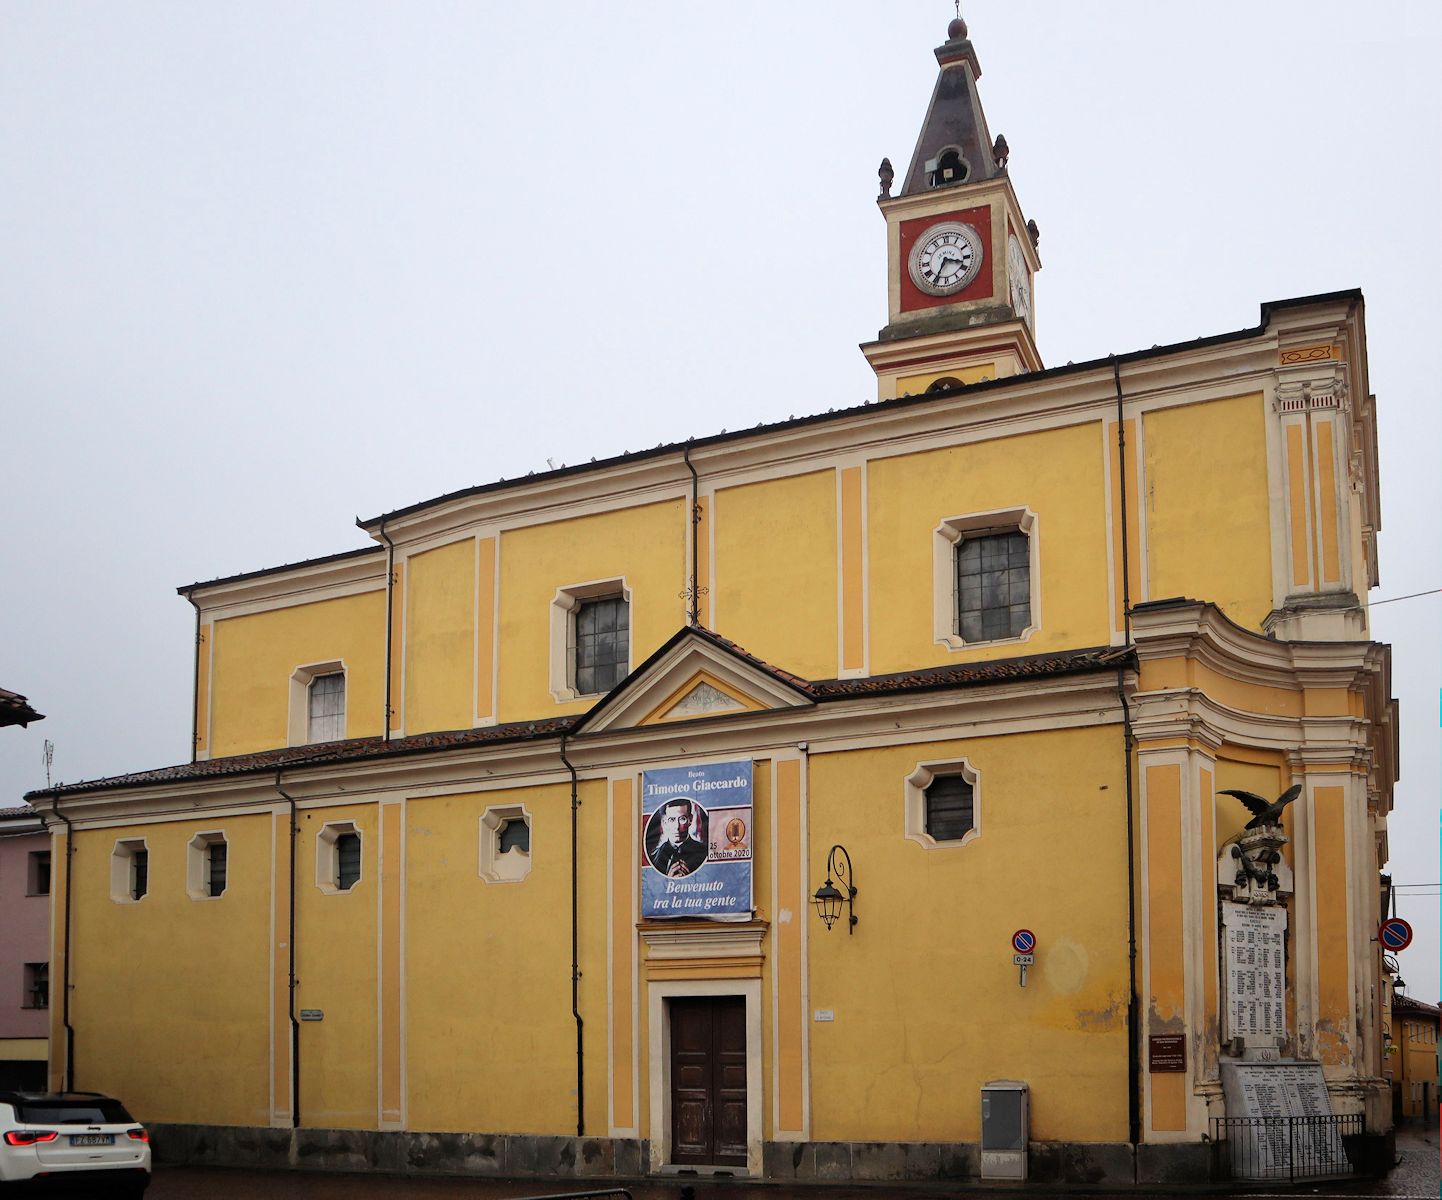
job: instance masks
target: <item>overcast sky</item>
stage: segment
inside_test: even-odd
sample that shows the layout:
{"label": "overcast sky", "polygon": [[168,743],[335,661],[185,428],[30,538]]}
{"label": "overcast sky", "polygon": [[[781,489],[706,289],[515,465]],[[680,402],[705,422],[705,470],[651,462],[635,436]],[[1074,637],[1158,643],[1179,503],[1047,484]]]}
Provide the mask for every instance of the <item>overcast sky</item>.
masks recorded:
{"label": "overcast sky", "polygon": [[[478,482],[871,399],[875,380],[856,347],[886,322],[884,235],[873,197],[883,154],[904,171],[928,100],[951,5],[934,0],[533,3],[0,3],[0,458],[5,496],[0,685],[26,694],[47,720],[0,734],[0,804],[45,783],[42,742],[53,740],[57,782],[160,766],[189,758],[193,614],[176,585],[366,545],[352,521]],[[967,0],[991,130],[1007,135],[1017,195],[1043,232],[1036,300],[1040,348],[1049,366],[1256,325],[1260,302],[1357,286],[1364,289],[1383,484],[1380,599],[1441,587],[1438,393],[1442,6],[1395,0],[1092,4]],[[1439,596],[1376,608],[1373,636],[1393,644],[1404,766],[1391,825],[1392,873],[1405,886],[1400,909],[1419,929],[1402,965],[1413,996],[1438,998]]]}

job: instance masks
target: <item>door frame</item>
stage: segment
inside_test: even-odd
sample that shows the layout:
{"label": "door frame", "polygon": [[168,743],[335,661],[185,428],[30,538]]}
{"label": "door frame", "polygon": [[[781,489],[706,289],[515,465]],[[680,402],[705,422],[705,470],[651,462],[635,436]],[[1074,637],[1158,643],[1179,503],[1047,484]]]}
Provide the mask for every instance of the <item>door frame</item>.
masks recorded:
{"label": "door frame", "polygon": [[[669,999],[674,997],[701,998],[740,996],[744,1001],[746,1028],[746,1171],[754,1178],[762,1175],[762,1036],[761,981],[757,979],[738,980],[672,980],[648,982],[648,1047],[650,1062],[650,1173],[655,1174],[677,1170],[671,1159],[671,1037]],[[739,1171],[734,1167],[719,1167],[723,1171]],[[706,1173],[705,1166],[690,1169]]]}

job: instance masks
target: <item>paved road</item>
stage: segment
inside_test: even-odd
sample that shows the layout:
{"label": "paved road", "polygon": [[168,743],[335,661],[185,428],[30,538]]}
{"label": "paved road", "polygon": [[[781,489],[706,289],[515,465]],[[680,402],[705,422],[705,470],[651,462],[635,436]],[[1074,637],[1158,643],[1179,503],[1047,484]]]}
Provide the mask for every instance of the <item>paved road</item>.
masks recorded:
{"label": "paved road", "polygon": [[[161,1167],[156,1173],[146,1200],[454,1200],[512,1200],[577,1189],[576,1181],[503,1182],[490,1180],[329,1173]],[[694,1188],[694,1200],[973,1200],[997,1200],[999,1193],[1016,1198],[1038,1198],[1056,1194],[1029,1190],[960,1190],[945,1186],[878,1185],[853,1187],[755,1185],[740,1181],[688,1184],[670,1182],[627,1185],[634,1200],[692,1200],[682,1189]],[[1437,1131],[1410,1131],[1398,1137],[1400,1163],[1386,1179],[1378,1182],[1334,1183],[1236,1193],[1256,1200],[1282,1195],[1292,1200],[1328,1200],[1332,1198],[1389,1197],[1393,1200],[1437,1200],[1442,1187]],[[1090,1200],[1139,1200],[1146,1192],[1086,1194]],[[1225,1195],[1207,1191],[1208,1198]]]}

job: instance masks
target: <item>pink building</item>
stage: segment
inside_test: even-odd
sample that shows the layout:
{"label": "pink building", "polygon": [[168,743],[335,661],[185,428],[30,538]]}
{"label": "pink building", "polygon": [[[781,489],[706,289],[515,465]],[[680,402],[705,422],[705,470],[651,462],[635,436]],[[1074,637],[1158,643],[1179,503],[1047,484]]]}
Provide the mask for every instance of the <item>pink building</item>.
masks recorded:
{"label": "pink building", "polygon": [[49,945],[51,865],[51,840],[38,815],[29,806],[0,810],[0,911],[5,917],[0,923],[0,1089],[44,1089],[46,1081],[50,992]]}

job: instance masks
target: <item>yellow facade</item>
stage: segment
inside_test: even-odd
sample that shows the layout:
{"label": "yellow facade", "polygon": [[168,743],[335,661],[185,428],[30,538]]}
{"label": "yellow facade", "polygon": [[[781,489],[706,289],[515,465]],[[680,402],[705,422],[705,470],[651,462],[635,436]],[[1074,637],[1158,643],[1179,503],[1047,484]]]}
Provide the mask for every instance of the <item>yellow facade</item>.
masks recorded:
{"label": "yellow facade", "polygon": [[[907,884],[871,889],[855,940],[814,936],[809,989],[814,1007],[835,1008],[836,1021],[816,1030],[812,1048],[812,1121],[833,1139],[898,1141],[979,1140],[979,1087],[991,1079],[1008,1078],[1017,1065],[1017,1039],[1025,1039],[1035,1138],[1111,1143],[1126,1140],[1125,1018],[1128,990],[1125,940],[1112,935],[1126,924],[1126,818],[1122,761],[1114,730],[1094,729],[928,743],[812,757],[811,784],[814,795],[860,794],[876,800],[837,811],[826,823],[827,837],[851,847],[865,846],[868,877]],[[980,838],[956,848],[929,848],[904,838],[877,836],[898,824],[902,800],[898,784],[920,763],[964,759],[979,772]],[[1011,959],[1010,936],[1022,926],[1046,938],[1039,966],[1024,989]],[[853,959],[865,953],[869,982],[854,980]],[[1076,854],[1076,840],[1104,830],[1088,854]],[[1079,890],[1089,894],[1085,907],[1073,903]]]}
{"label": "yellow facade", "polygon": [[[73,892],[93,899],[72,921],[72,1022],[87,1033],[87,1087],[125,1097],[143,1095],[147,1120],[249,1126],[269,1124],[270,1098],[265,1067],[271,1052],[268,1024],[267,920],[270,908],[270,823],[262,814],[138,824],[76,833]],[[196,834],[224,829],[235,879],[221,898],[193,899],[186,890],[189,844]],[[149,848],[151,893],[138,902],[112,899],[112,849],[119,840],[139,840]],[[261,1067],[237,1072],[241,1062]]]}
{"label": "yellow facade", "polygon": [[291,744],[292,678],[296,670],[314,663],[344,663],[348,681],[346,737],[358,738],[379,735],[383,726],[383,703],[385,595],[378,591],[233,617],[215,622],[210,673],[215,681],[210,702],[209,752],[217,758]]}
{"label": "yellow facade", "polygon": [[1145,449],[1148,593],[1151,598],[1207,595],[1236,623],[1258,630],[1273,607],[1270,538],[1257,536],[1260,515],[1269,509],[1264,400],[1260,394],[1172,408],[1147,414],[1142,426]]}
{"label": "yellow facade", "polygon": [[[31,801],[56,823],[57,888],[72,846],[74,879],[53,936],[74,1030],[52,1015],[53,1084],[118,1091],[138,1114],[202,1145],[265,1145],[283,1161],[408,1164],[414,1170],[631,1176],[718,1170],[770,1179],[969,1179],[981,1169],[983,1085],[1023,1081],[1037,1166],[1052,1184],[1151,1183],[1209,1171],[1227,1070],[1246,1055],[1321,1063],[1334,1109],[1381,1138],[1390,1122],[1376,948],[1377,882],[1397,764],[1387,648],[1368,641],[1365,593],[1375,583],[1376,467],[1360,293],[1269,304],[1257,328],[1210,341],[1043,370],[1028,295],[1040,259],[1003,165],[978,141],[963,183],[935,181],[957,114],[932,111],[901,190],[880,200],[890,267],[887,330],[861,348],[876,371],[879,403],[472,489],[361,522],[375,548],[182,588],[199,612],[193,764],[36,792]],[[1237,1034],[1220,918],[1236,896],[1287,918],[1282,1030]],[[1296,784],[1300,794],[1262,833],[1280,847],[1254,887],[1240,859],[1252,814],[1229,790],[1272,799]],[[938,51],[942,70],[971,74],[935,104],[975,104],[974,54],[963,32]],[[204,847],[226,845],[225,890],[206,895]],[[712,803],[669,797],[693,778],[718,789]],[[149,883],[125,882],[143,848]],[[343,737],[327,723],[343,696]]]}
{"label": "yellow facade", "polygon": [[477,543],[472,538],[412,556],[407,587],[406,642],[407,683],[404,712],[407,729],[416,732],[469,727],[474,723],[476,682],[476,642],[482,633],[477,624]]}
{"label": "yellow facade", "polygon": [[499,628],[499,718],[504,721],[532,719],[542,713],[575,712],[586,706],[575,702],[557,702],[548,689],[546,672],[536,668],[550,659],[550,614],[558,589],[600,581],[623,582],[631,597],[632,628],[631,661],[635,666],[686,620],[686,606],[677,594],[677,582],[685,577],[687,518],[681,501],[675,500],[585,516],[570,522],[555,522],[504,531],[500,541]]}
{"label": "yellow facade", "polygon": [[778,663],[808,679],[837,675],[837,483],[834,471],[826,471],[717,491],[714,505],[716,577],[711,600],[731,638],[766,660]]}

